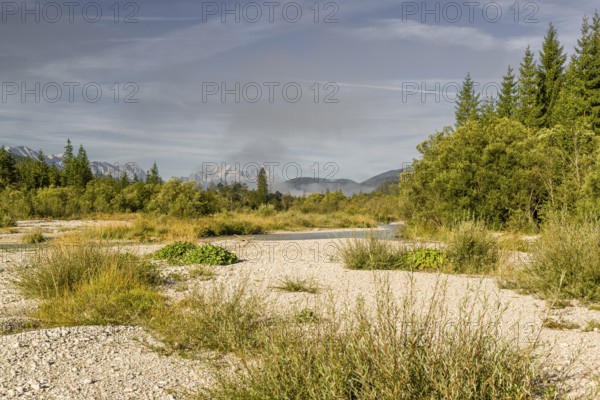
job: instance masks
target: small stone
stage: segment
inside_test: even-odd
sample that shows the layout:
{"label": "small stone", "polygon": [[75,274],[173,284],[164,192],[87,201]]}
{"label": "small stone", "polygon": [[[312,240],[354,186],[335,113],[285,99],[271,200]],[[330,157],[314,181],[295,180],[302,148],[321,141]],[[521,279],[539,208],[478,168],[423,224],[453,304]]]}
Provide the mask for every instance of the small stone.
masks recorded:
{"label": "small stone", "polygon": [[87,385],[92,384],[94,382],[93,379],[89,378],[85,378],[82,382]]}

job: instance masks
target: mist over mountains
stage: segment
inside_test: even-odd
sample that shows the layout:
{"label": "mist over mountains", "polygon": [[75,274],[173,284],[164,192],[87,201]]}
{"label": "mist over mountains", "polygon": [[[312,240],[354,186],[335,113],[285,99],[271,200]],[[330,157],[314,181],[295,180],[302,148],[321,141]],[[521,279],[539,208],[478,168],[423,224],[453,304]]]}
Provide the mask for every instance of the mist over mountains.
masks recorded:
{"label": "mist over mountains", "polygon": [[[285,180],[281,176],[274,174],[268,177],[271,191],[274,192],[289,193],[296,196],[307,195],[313,193],[320,193],[340,191],[346,195],[361,193],[370,193],[384,184],[398,182],[402,169],[395,169],[375,176],[361,182],[343,178],[337,179],[331,179],[308,177],[301,177]],[[216,169],[208,171],[199,171],[181,179],[185,181],[192,181],[204,188],[214,185],[223,184],[228,185],[236,183],[246,184],[251,189],[256,187],[256,172],[248,171],[226,164],[222,164]],[[145,180],[146,176],[145,170],[137,164],[132,162],[122,163],[112,163],[101,161],[90,161],[90,166],[95,176],[108,176],[119,177],[125,174],[131,181],[136,177],[140,180]],[[18,158],[38,159],[40,152],[25,146],[17,146],[13,147],[5,146],[6,150]],[[43,153],[43,160],[46,164],[55,166],[59,169],[63,169],[64,163],[63,154],[51,154]]]}

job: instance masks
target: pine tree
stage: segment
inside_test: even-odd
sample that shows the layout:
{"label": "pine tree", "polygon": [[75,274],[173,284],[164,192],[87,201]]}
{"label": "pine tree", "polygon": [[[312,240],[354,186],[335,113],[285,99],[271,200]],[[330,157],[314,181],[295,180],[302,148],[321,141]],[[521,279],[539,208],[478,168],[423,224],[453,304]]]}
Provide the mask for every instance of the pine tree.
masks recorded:
{"label": "pine tree", "polygon": [[3,144],[0,148],[0,190],[5,188],[8,186],[17,182],[17,175],[16,162],[12,154],[10,154],[5,148]]}
{"label": "pine tree", "polygon": [[147,172],[146,181],[147,184],[162,184],[163,182],[159,174],[159,171],[156,162],[154,162],[152,167],[150,171]]}
{"label": "pine tree", "polygon": [[534,55],[529,46],[526,50],[524,58],[519,67],[519,76],[517,90],[517,105],[516,116],[519,121],[526,126],[531,127],[535,127],[539,126],[539,117],[540,111],[537,103],[538,85],[536,72],[537,68],[536,63],[534,59]]}
{"label": "pine tree", "polygon": [[551,23],[546,34],[540,53],[540,60],[537,71],[538,83],[538,104],[540,108],[540,120],[539,122],[541,127],[551,127],[553,120],[553,114],[560,91],[564,81],[564,65],[566,60],[566,56],[563,51],[563,47],[558,40],[558,34],[555,26]]}
{"label": "pine tree", "polygon": [[600,134],[600,14],[596,10],[593,20],[591,30],[591,43],[589,47],[589,51],[586,57],[586,72],[587,72],[585,89],[590,108],[590,117],[593,130],[596,134]]}
{"label": "pine tree", "polygon": [[72,143],[69,138],[65,147],[65,151],[63,157],[63,168],[61,174],[61,179],[63,186],[73,186],[77,184],[77,165],[76,160],[74,156]]}
{"label": "pine tree", "polygon": [[468,121],[478,118],[479,100],[479,94],[475,94],[474,83],[469,72],[464,81],[461,89],[457,97],[457,103],[455,109],[456,128],[457,128],[463,125]]}
{"label": "pine tree", "polygon": [[265,169],[262,167],[258,175],[257,184],[257,204],[266,204],[268,200],[268,184],[267,175]]}
{"label": "pine tree", "polygon": [[78,150],[78,154],[75,161],[76,167],[76,186],[81,188],[85,188],[88,182],[89,182],[93,179],[93,175],[87,155],[86,151],[81,144]]}
{"label": "pine tree", "polygon": [[496,101],[494,98],[486,97],[481,103],[479,113],[479,119],[482,124],[491,124],[499,117],[498,112],[498,106]]}
{"label": "pine tree", "polygon": [[497,117],[504,118],[502,117],[511,118],[515,116],[517,105],[517,82],[511,66],[509,66],[506,73],[503,78],[501,89],[497,106]]}

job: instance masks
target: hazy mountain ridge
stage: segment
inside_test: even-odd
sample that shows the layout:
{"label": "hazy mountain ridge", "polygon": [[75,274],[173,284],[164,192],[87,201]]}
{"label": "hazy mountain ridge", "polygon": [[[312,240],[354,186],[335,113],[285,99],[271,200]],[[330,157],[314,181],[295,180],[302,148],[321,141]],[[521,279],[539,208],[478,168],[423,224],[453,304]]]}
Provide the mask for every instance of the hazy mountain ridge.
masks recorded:
{"label": "hazy mountain ridge", "polygon": [[[268,177],[271,191],[274,192],[289,193],[293,195],[300,196],[306,194],[331,192],[339,190],[346,195],[350,195],[360,193],[369,193],[375,190],[385,183],[398,183],[402,169],[395,169],[372,177],[361,183],[348,179],[343,178],[337,179],[331,179],[307,177],[301,177],[285,180],[278,176]],[[228,165],[220,165],[217,169],[208,171],[202,171],[196,172],[187,177],[182,178],[183,181],[192,181],[205,188],[210,186],[219,184],[230,185],[236,183],[242,183],[247,185],[251,189],[256,188],[256,174],[245,172]]]}
{"label": "hazy mountain ridge", "polygon": [[[144,170],[137,164],[132,162],[124,163],[125,164],[116,163],[112,164],[108,162],[98,161],[90,161],[90,168],[95,176],[108,176],[119,177],[123,174],[126,174],[129,179],[136,177],[141,180],[145,180],[146,174]],[[5,146],[5,149],[10,153],[18,157],[24,158],[28,158],[37,160],[39,156],[39,151],[30,148],[25,146],[14,146],[16,147]],[[46,164],[55,166],[59,169],[64,168],[64,154],[51,154],[43,153],[43,160]]]}

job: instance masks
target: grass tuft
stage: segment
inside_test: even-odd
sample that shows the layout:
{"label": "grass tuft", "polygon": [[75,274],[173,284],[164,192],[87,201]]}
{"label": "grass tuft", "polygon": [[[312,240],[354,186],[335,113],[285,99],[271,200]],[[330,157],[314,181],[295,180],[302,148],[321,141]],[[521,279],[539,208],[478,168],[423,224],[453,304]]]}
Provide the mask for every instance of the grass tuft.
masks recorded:
{"label": "grass tuft", "polygon": [[314,294],[318,293],[319,289],[315,282],[312,280],[303,279],[296,277],[297,278],[285,277],[281,282],[275,289],[288,292],[296,293],[303,292],[307,293]]}
{"label": "grass tuft", "polygon": [[550,221],[543,227],[540,237],[533,246],[533,260],[523,267],[522,271],[516,271],[512,277],[507,278],[509,284],[528,293],[534,293],[546,299],[560,299],[564,300],[577,299],[593,302],[600,301],[600,235],[600,222],[593,221],[577,222],[556,219]]}

